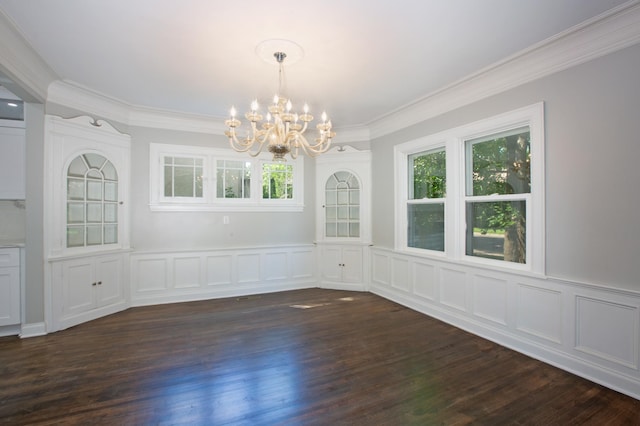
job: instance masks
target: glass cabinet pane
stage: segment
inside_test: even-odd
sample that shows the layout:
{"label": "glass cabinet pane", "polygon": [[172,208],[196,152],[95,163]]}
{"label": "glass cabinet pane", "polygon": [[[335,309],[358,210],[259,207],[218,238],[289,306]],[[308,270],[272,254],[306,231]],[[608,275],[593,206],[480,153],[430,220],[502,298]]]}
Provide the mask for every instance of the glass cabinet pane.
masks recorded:
{"label": "glass cabinet pane", "polygon": [[66,245],[68,248],[117,243],[118,209],[118,177],[117,170],[111,162],[101,155],[94,153],[87,153],[78,156],[70,163],[67,170],[66,195],[67,201],[66,224]]}
{"label": "glass cabinet pane", "polygon": [[325,237],[352,238],[358,238],[360,235],[359,230],[360,210],[359,212],[360,198],[359,183],[357,177],[351,173],[346,171],[338,171],[329,177],[325,184]]}

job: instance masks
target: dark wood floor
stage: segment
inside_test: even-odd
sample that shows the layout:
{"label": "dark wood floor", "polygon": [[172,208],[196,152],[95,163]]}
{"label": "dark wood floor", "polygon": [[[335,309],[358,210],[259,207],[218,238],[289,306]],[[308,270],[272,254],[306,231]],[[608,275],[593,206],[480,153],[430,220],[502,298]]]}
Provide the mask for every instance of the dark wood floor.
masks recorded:
{"label": "dark wood floor", "polygon": [[47,336],[21,340],[14,337],[0,338],[0,424],[111,424],[115,425],[180,424],[390,425],[473,424],[567,425],[576,424],[611,425],[640,425],[640,402],[504,348],[371,294],[314,289],[247,297],[136,308]]}

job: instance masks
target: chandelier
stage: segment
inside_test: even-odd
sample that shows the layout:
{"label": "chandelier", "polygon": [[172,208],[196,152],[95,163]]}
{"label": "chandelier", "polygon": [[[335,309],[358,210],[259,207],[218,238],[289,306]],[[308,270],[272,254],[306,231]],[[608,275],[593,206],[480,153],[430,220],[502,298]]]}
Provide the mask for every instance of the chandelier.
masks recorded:
{"label": "chandelier", "polygon": [[237,112],[233,106],[230,111],[230,119],[226,120],[225,124],[229,129],[224,133],[229,139],[231,147],[238,152],[247,152],[254,157],[260,154],[266,146],[267,151],[273,154],[273,161],[280,162],[286,161],[285,155],[289,154],[291,158],[296,159],[300,151],[312,157],[327,151],[335,134],[332,130],[332,123],[327,118],[326,112],[322,112],[321,121],[316,126],[318,132],[317,137],[312,143],[304,136],[309,124],[314,118],[309,112],[309,107],[305,103],[301,114],[294,113],[292,102],[282,95],[283,72],[283,62],[287,55],[283,52],[279,51],[273,54],[279,65],[279,80],[278,91],[271,104],[267,107],[267,113],[265,118],[259,111],[259,105],[256,99],[251,103],[250,111],[245,114],[245,118],[250,122],[250,132],[244,139],[239,139],[237,135],[237,128],[242,124],[236,117]]}

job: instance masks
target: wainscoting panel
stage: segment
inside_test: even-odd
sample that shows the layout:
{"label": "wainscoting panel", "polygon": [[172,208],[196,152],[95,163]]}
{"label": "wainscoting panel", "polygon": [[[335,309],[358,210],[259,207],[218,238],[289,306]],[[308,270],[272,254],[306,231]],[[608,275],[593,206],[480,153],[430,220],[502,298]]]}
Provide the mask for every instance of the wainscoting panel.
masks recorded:
{"label": "wainscoting panel", "polygon": [[437,282],[436,275],[436,268],[432,265],[426,264],[416,260],[413,264],[413,287],[415,294],[430,300],[436,300],[436,295]]}
{"label": "wainscoting panel", "polygon": [[391,260],[392,268],[392,286],[399,289],[406,291],[410,291],[409,272],[409,264],[408,260],[395,258]]}
{"label": "wainscoting panel", "polygon": [[562,307],[561,292],[559,291],[518,283],[517,286],[517,300],[516,329],[521,331],[557,344],[562,344]]}
{"label": "wainscoting panel", "polygon": [[466,311],[466,281],[467,275],[463,272],[447,268],[440,268],[440,279],[439,283],[440,301],[442,304],[462,311]]}
{"label": "wainscoting panel", "polygon": [[301,279],[308,280],[313,279],[316,268],[315,261],[315,255],[314,250],[304,249],[299,250],[294,250],[290,252],[290,259],[291,277],[294,279]]}
{"label": "wainscoting panel", "polygon": [[507,325],[507,292],[508,288],[506,280],[498,279],[482,275],[475,275],[473,278],[473,309],[474,315],[494,322],[501,325]]}
{"label": "wainscoting panel", "polygon": [[207,279],[206,284],[209,286],[228,286],[232,284],[232,256],[228,254],[221,254],[217,255],[209,255],[205,256],[206,266],[206,275]]}
{"label": "wainscoting panel", "polygon": [[201,282],[201,266],[200,257],[188,256],[190,257],[178,257],[174,258],[173,268],[174,272],[174,288],[195,288],[200,286]]}
{"label": "wainscoting panel", "polygon": [[135,252],[130,256],[131,286],[131,305],[136,306],[245,295],[314,287],[317,285],[315,258],[315,246],[311,245],[290,246],[243,249],[219,249],[206,251],[180,252]]}
{"label": "wainscoting panel", "polygon": [[163,291],[168,289],[167,285],[168,281],[167,277],[168,271],[167,258],[161,258],[141,257],[135,265],[135,270],[132,271],[132,277],[135,277],[135,281],[138,292],[142,293],[147,292],[152,292]]}
{"label": "wainscoting panel", "polygon": [[281,252],[266,253],[264,257],[264,263],[265,279],[270,281],[273,280],[285,280],[288,276],[289,253],[286,251]]}
{"label": "wainscoting panel", "polygon": [[602,300],[593,299],[588,297],[576,296],[576,349],[578,350],[633,369],[638,369],[638,307]]}
{"label": "wainscoting panel", "polygon": [[[473,333],[631,396],[640,400],[640,293],[508,271],[495,271],[485,267],[417,256],[377,247],[371,247],[371,276],[370,291],[384,297]],[[406,265],[410,285],[403,286],[404,278],[400,265]]]}

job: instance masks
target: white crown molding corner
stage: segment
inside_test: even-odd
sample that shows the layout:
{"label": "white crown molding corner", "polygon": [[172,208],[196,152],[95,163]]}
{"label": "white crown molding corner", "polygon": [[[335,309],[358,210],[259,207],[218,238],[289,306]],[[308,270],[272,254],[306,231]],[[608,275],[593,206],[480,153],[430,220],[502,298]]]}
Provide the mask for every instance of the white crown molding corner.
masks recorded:
{"label": "white crown molding corner", "polygon": [[636,44],[640,42],[640,1],[633,0],[603,14],[526,49],[460,80],[448,86],[369,123],[372,140],[434,117],[541,78]]}
{"label": "white crown molding corner", "polygon": [[47,101],[50,104],[55,104],[81,111],[85,114],[102,118],[125,124],[129,124],[130,105],[121,101],[68,81],[56,80],[49,87]]}
{"label": "white crown molding corner", "polygon": [[350,143],[355,142],[370,141],[370,131],[368,126],[363,125],[361,126],[355,126],[340,128],[334,128],[336,135],[333,139],[333,143],[339,144]]}
{"label": "white crown molding corner", "polygon": [[0,10],[0,72],[9,80],[2,83],[24,100],[30,102],[44,103],[47,97],[47,89],[51,82],[58,78],[55,73],[34,50],[17,28],[13,21]]}
{"label": "white crown molding corner", "polygon": [[131,108],[129,124],[133,126],[161,129],[175,130],[202,133],[219,135],[223,135],[227,129],[224,125],[224,120],[216,117],[164,110],[135,106]]}

